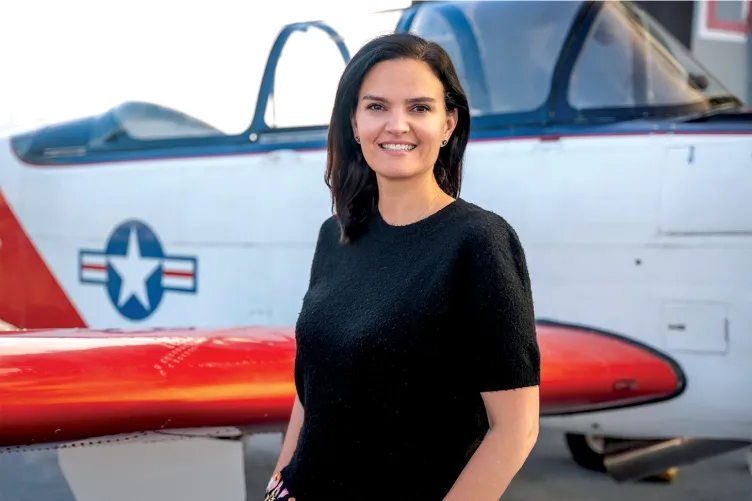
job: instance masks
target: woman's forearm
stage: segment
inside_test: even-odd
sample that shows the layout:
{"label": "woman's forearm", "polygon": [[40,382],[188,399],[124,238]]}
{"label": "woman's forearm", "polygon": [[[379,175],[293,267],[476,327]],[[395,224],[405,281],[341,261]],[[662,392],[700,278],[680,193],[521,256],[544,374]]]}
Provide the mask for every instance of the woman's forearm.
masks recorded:
{"label": "woman's forearm", "polygon": [[538,423],[534,422],[528,429],[521,432],[517,429],[492,428],[486,436],[460,475],[450,491],[443,501],[498,501],[522,466],[529,455],[537,440],[538,432]]}
{"label": "woman's forearm", "polygon": [[290,419],[285,436],[279,458],[274,471],[278,472],[289,464],[297,445],[298,439],[302,425],[304,416],[304,409],[299,399],[296,395],[291,414]]}

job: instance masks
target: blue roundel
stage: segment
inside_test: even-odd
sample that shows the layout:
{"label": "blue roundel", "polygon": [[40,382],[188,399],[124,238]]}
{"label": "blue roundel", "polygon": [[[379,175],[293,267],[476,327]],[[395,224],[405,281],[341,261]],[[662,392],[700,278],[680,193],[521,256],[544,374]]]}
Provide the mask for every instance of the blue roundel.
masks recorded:
{"label": "blue roundel", "polygon": [[153,230],[141,221],[130,220],[118,225],[110,236],[105,249],[108,258],[107,271],[107,292],[114,307],[124,316],[132,320],[141,320],[152,314],[160,304],[164,294],[162,283],[162,262],[165,256],[161,243]]}
{"label": "blue roundel", "polygon": [[91,284],[105,287],[109,301],[120,314],[130,320],[136,321],[146,319],[155,312],[163,300],[163,296],[168,292],[184,294],[197,294],[198,259],[194,256],[178,255],[169,255],[164,249],[155,232],[146,223],[133,219],[119,224],[109,236],[103,249],[80,249],[79,254],[79,281],[83,284]]}

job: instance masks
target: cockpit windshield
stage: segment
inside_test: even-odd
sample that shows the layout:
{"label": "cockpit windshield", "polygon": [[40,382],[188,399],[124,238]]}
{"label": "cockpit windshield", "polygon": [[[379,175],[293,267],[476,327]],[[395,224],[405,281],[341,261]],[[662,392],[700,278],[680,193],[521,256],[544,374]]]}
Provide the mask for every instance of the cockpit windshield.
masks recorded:
{"label": "cockpit windshield", "polygon": [[330,118],[336,86],[348,60],[365,42],[379,35],[405,29],[441,44],[452,58],[465,88],[473,117],[494,117],[486,124],[494,124],[499,116],[506,124],[578,121],[589,115],[616,120],[633,116],[662,116],[677,112],[668,108],[692,105],[707,108],[734,97],[665,29],[638,8],[623,2],[592,3],[590,9],[599,9],[595,17],[584,23],[576,22],[589,3],[572,1],[504,1],[417,2],[414,7],[358,16],[346,15],[317,22],[258,28],[249,42],[243,23],[228,20],[216,37],[197,40],[191,29],[178,27],[170,37],[163,33],[140,49],[121,72],[129,78],[116,88],[119,98],[96,125],[90,144],[130,147],[127,143],[182,139],[189,141],[249,136],[249,131],[257,133],[314,127],[325,128]]}
{"label": "cockpit windshield", "polygon": [[706,103],[710,104],[732,94],[696,61],[676,38],[638,7],[616,2],[605,2],[594,23],[576,60],[568,81],[567,100],[572,107],[581,111],[604,109],[638,109],[649,112],[649,108],[662,109],[668,107]]}
{"label": "cockpit windshield", "polygon": [[269,88],[270,94],[268,101],[258,103],[264,110],[264,125],[272,129],[319,126],[324,126],[329,123],[337,85],[349,59],[368,41],[380,35],[395,32],[404,10],[395,10],[359,16],[344,16],[315,23],[304,23],[312,26],[291,31],[278,57],[274,71],[273,85]]}
{"label": "cockpit windshield", "polygon": [[[582,2],[554,1],[505,1],[499,2],[470,1],[451,3],[426,3],[417,14],[410,30],[439,43],[452,55],[468,95],[474,116],[523,113],[548,105],[556,67],[571,36],[575,19],[583,6]],[[565,68],[557,87],[567,89],[565,95],[556,97],[567,101],[567,105],[576,112],[591,112],[619,115],[618,109],[643,114],[672,107],[700,104],[710,105],[724,97],[733,97],[725,87],[699,64],[669,32],[642,10],[622,2],[603,2],[579,52],[575,54],[573,68]]]}
{"label": "cockpit windshield", "polygon": [[452,57],[464,88],[468,94],[472,115],[476,116],[533,111],[548,101],[555,66],[582,3],[567,1],[505,1],[499,2],[469,1],[452,3],[425,3],[415,16],[410,31],[440,44]]}

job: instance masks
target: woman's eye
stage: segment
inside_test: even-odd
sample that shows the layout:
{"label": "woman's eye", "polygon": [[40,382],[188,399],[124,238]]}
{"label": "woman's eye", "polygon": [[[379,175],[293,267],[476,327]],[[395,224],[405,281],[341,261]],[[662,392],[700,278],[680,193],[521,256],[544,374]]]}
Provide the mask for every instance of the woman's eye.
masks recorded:
{"label": "woman's eye", "polygon": [[[366,110],[377,111],[383,111],[384,109],[383,105],[376,103],[371,103],[366,106]],[[431,110],[429,106],[423,105],[416,105],[411,110],[420,113],[425,113]]]}

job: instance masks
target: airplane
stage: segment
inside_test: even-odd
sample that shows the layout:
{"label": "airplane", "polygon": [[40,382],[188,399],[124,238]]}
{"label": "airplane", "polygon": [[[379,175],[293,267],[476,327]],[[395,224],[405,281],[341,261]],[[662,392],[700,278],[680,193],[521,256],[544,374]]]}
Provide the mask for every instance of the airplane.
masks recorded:
{"label": "airplane", "polygon": [[[213,339],[230,347],[286,329],[288,342],[305,289],[318,227],[331,214],[329,193],[323,183],[326,132],[333,91],[342,68],[364,40],[384,31],[410,31],[442,44],[454,60],[470,100],[473,124],[461,196],[501,214],[515,227],[527,252],[543,354],[542,426],[564,432],[574,462],[625,482],[752,444],[752,408],[745,382],[752,377],[752,338],[745,329],[752,321],[752,198],[752,112],[693,57],[665,28],[632,2],[461,2],[423,2],[356,20],[300,22],[284,26],[271,46],[248,124],[232,129],[211,121],[208,107],[184,101],[180,110],[167,102],[127,101],[101,113],[0,138],[0,317],[12,329],[0,337],[0,347],[13,347],[18,356],[47,353],[56,358],[43,370],[21,372],[11,357],[0,360],[0,395],[10,395],[11,372],[33,390],[41,374],[63,368],[75,350],[107,344],[113,350],[98,362],[122,360],[135,345],[176,348],[164,338]],[[108,434],[149,432],[109,428],[64,405],[88,379],[73,368],[54,396],[40,388],[47,404],[71,410],[72,428],[100,429]],[[28,447],[65,438],[65,433],[48,433],[61,413],[29,413],[33,407],[16,409],[16,416],[38,415],[40,428],[31,428],[22,444],[3,436],[0,446]],[[192,428],[249,424],[205,418],[186,420]],[[246,353],[253,364],[269,363],[269,351]],[[280,410],[269,402],[260,404],[263,416]],[[212,386],[198,378],[190,391]],[[64,440],[96,439],[73,434]],[[7,429],[22,426],[5,418]]]}

